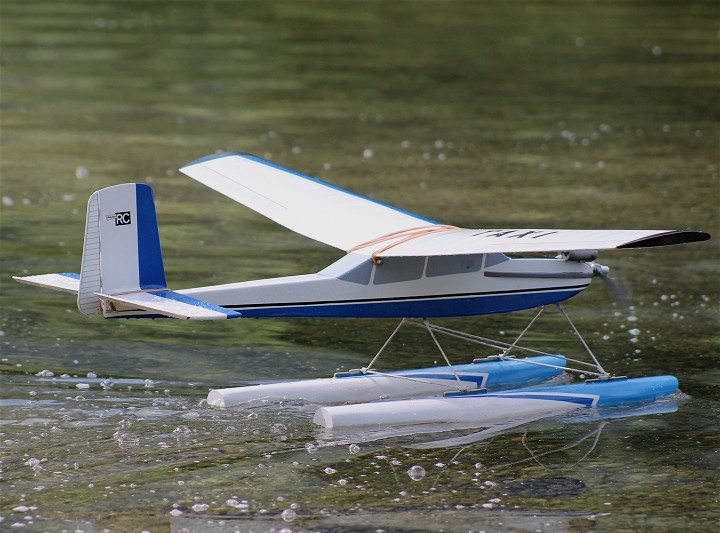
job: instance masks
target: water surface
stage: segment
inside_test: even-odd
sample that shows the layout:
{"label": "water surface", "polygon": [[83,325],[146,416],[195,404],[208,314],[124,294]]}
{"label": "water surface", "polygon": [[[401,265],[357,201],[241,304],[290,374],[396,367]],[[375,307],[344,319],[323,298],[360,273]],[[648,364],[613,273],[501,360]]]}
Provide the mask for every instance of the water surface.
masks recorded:
{"label": "water surface", "polygon": [[[271,2],[188,1],[184,2],[8,1],[2,3],[2,239],[0,397],[0,529],[137,531],[328,530],[560,531],[715,530],[718,524],[718,262],[717,242],[603,254],[599,259],[633,287],[632,310],[616,307],[598,282],[566,307],[608,370],[631,376],[675,374],[683,393],[649,411],[547,420],[471,438],[472,430],[443,432],[446,447],[424,447],[430,436],[331,436],[311,424],[312,407],[290,404],[219,410],[203,402],[209,388],[282,379],[321,377],[366,364],[395,325],[385,320],[235,320],[226,324],[89,320],[81,316],[68,297],[14,284],[10,275],[79,270],[86,199],[94,190],[125,181],[148,182],[155,188],[168,279],[174,288],[317,271],[340,256],[338,252],[295,235],[182,176],[176,168],[216,150],[251,152],[436,220],[467,227],[692,228],[719,234],[718,212],[717,5],[711,2]],[[421,332],[406,332],[383,361],[386,368],[426,367],[439,358]],[[511,340],[532,316],[522,314],[444,321],[445,325]],[[553,315],[528,340],[543,350],[577,353],[577,340]],[[453,344],[448,355],[461,363],[483,353]]]}

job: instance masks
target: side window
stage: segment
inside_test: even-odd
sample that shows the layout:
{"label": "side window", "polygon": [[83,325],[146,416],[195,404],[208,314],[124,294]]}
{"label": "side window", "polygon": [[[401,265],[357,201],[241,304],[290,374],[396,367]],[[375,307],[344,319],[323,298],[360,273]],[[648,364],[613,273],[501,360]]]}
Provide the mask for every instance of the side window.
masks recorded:
{"label": "side window", "polygon": [[426,276],[433,277],[473,272],[479,271],[482,265],[482,255],[457,255],[453,256],[429,256],[426,271]]}
{"label": "side window", "polygon": [[414,280],[422,278],[425,262],[425,257],[391,257],[389,258],[383,258],[383,264],[375,268],[375,274],[373,282],[376,285],[401,282]]}
{"label": "side window", "polygon": [[509,260],[509,257],[500,253],[495,254],[487,254],[486,256],[484,268],[486,269],[491,267]]}
{"label": "side window", "polygon": [[354,267],[338,276],[339,280],[365,285],[367,285],[370,281],[373,265],[372,261],[369,257],[366,261]]}

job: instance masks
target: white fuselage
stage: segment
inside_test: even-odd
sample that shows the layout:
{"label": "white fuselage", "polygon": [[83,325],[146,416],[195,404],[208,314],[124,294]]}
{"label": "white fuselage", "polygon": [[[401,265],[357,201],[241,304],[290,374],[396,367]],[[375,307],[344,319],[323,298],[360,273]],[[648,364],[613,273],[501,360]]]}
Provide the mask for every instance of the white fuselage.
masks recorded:
{"label": "white fuselage", "polygon": [[594,270],[590,264],[559,259],[512,259],[502,254],[485,254],[460,256],[396,257],[385,258],[380,266],[365,254],[351,253],[316,274],[292,276],[211,286],[178,291],[185,295],[240,312],[243,317],[429,317],[462,316],[515,311],[562,301],[579,293],[590,283]]}

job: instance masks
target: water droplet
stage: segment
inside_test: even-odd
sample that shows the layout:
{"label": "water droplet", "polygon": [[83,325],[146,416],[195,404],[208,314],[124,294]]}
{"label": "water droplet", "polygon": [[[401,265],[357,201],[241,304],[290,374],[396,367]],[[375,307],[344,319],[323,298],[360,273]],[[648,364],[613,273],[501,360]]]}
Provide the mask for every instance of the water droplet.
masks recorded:
{"label": "water droplet", "polygon": [[408,476],[414,481],[418,481],[422,479],[426,475],[426,471],[422,466],[418,465],[413,465],[407,472]]}

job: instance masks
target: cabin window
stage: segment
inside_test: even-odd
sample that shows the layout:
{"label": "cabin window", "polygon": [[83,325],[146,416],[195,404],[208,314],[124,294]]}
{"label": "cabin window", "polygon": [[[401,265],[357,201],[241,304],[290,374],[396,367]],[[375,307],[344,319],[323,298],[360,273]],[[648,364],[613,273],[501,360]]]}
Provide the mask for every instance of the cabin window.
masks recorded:
{"label": "cabin window", "polygon": [[489,268],[509,260],[510,258],[503,254],[500,253],[496,254],[487,254],[486,256],[484,268]]}
{"label": "cabin window", "polygon": [[369,284],[372,272],[373,266],[372,260],[370,258],[338,276],[339,280],[365,285]]}
{"label": "cabin window", "polygon": [[482,264],[482,255],[456,255],[452,256],[432,256],[428,258],[426,273],[426,277],[433,277],[474,272],[480,271]]}
{"label": "cabin window", "polygon": [[403,282],[420,279],[422,277],[425,264],[425,257],[391,257],[389,258],[383,258],[383,262],[381,266],[375,267],[374,284],[379,285],[383,284]]}

